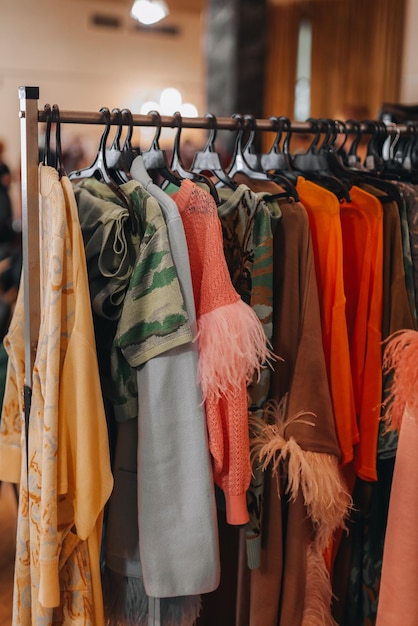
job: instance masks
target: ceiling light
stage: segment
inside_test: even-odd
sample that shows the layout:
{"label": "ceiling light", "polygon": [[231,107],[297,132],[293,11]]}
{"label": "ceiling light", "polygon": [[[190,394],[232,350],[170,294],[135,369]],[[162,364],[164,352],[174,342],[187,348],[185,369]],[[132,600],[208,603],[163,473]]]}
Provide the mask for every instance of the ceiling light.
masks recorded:
{"label": "ceiling light", "polygon": [[135,0],[131,10],[131,16],[140,22],[147,25],[153,24],[165,18],[169,14],[169,10],[164,0]]}

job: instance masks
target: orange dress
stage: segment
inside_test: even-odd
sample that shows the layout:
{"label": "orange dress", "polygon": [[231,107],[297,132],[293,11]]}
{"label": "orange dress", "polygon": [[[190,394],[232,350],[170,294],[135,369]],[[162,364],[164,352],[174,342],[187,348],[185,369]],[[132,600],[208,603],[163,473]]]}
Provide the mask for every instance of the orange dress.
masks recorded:
{"label": "orange dress", "polygon": [[354,394],[360,439],[355,451],[354,467],[357,476],[367,481],[377,481],[376,463],[379,421],[381,412],[382,390],[382,345],[383,269],[383,209],[379,200],[367,192],[354,186],[350,191],[352,203],[341,203],[341,220],[343,240],[343,255],[344,285],[347,302],[346,311]]}
{"label": "orange dress", "polygon": [[341,465],[351,462],[354,456],[353,447],[359,440],[355,408],[346,315],[346,300],[344,288],[343,265],[343,244],[339,201],[333,193],[322,187],[299,176],[297,184],[297,189],[300,199],[308,214],[315,262],[321,318],[323,344],[338,439],[341,451]]}

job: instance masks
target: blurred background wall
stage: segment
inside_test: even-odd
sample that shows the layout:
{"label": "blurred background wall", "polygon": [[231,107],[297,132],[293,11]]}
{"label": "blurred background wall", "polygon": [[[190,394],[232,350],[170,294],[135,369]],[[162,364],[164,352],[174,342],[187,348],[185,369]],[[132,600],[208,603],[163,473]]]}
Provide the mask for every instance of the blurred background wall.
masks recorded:
{"label": "blurred background wall", "polygon": [[[418,103],[418,42],[415,33],[418,23],[418,0],[221,0],[167,0],[171,15],[154,27],[141,27],[130,15],[132,0],[0,0],[0,137],[6,144],[6,157],[16,177],[19,169],[20,155],[18,85],[40,86],[40,105],[57,103],[62,109],[97,110],[101,107],[127,107],[138,113],[148,102],[160,104],[164,88],[175,88],[170,114],[183,104],[193,104],[200,115],[209,110],[217,115],[228,115],[237,112],[266,116],[286,115],[294,119],[296,86],[302,21],[309,26],[309,78],[299,77],[299,92],[309,95],[309,115],[316,117],[376,117],[383,102]],[[64,147],[81,140],[87,159],[97,144],[97,127],[70,127],[63,134]],[[136,141],[145,145],[151,133],[137,130]],[[190,141],[195,145],[202,144],[203,135],[191,130]],[[171,141],[168,130],[162,141]]]}

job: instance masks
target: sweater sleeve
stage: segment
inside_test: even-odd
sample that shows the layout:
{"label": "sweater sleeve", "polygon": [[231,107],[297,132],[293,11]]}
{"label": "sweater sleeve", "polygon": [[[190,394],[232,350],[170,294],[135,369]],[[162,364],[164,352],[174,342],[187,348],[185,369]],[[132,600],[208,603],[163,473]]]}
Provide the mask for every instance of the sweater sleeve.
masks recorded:
{"label": "sweater sleeve", "polygon": [[214,478],[216,484],[221,488],[225,495],[227,520],[231,524],[238,525],[247,523],[249,519],[246,501],[246,492],[249,486],[251,478],[251,469],[249,452],[249,440],[248,411],[246,399],[246,389],[244,383],[241,388],[231,388],[222,398],[217,398],[212,394],[207,397],[205,404],[208,427],[210,448],[213,456]]}
{"label": "sweater sleeve", "polygon": [[215,482],[223,489],[227,502],[227,522],[234,524],[244,524],[249,520],[244,494],[251,479],[249,437],[247,385],[269,359],[270,355],[264,330],[257,316],[249,305],[242,300],[232,284],[224,253],[221,225],[213,197],[186,179],[175,197],[183,222],[189,253],[197,316],[199,359],[198,377],[205,402],[210,451],[213,458]]}

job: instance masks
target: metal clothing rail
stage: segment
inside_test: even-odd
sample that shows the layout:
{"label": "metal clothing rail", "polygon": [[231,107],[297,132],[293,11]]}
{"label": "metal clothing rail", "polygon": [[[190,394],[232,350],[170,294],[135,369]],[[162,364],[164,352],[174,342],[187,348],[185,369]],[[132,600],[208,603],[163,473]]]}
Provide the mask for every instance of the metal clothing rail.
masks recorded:
{"label": "metal clothing rail", "polygon": [[[25,318],[25,379],[28,397],[25,407],[30,404],[30,393],[32,373],[40,324],[39,252],[38,146],[38,122],[47,122],[47,113],[43,110],[38,110],[39,87],[19,87],[21,144],[22,233],[24,296]],[[108,117],[102,112],[59,111],[60,123],[91,124],[99,124],[147,126],[175,127],[224,130],[238,130],[247,124],[254,130],[277,132],[277,119],[257,119],[214,117],[192,117],[162,116],[134,114],[126,122],[116,113],[110,113]],[[293,133],[311,133],[316,132],[314,121],[300,122],[292,121],[288,130]],[[353,126],[347,122],[340,132],[348,133],[361,132],[367,134],[372,133],[371,126],[362,122]],[[411,133],[411,128],[405,124],[390,124],[385,125],[387,134],[393,136]]]}
{"label": "metal clothing rail", "polygon": [[[88,124],[102,125],[106,123],[113,125],[125,125],[132,124],[136,126],[157,126],[172,128],[177,128],[179,125],[184,128],[227,130],[234,131],[246,126],[256,130],[277,132],[277,122],[274,118],[268,119],[247,118],[231,117],[182,117],[180,121],[178,116],[170,116],[162,115],[157,117],[151,114],[133,114],[129,121],[123,121],[117,113],[109,113],[109,118],[100,112],[60,111],[59,118],[61,123]],[[315,133],[315,121],[307,122],[292,121],[289,130],[293,133]],[[371,134],[373,131],[369,125],[363,122],[355,126],[345,121],[345,128],[340,130],[336,129],[336,132]],[[411,128],[405,124],[385,123],[387,135],[395,135],[411,133]],[[47,122],[47,112],[40,110],[38,114],[38,122]]]}

